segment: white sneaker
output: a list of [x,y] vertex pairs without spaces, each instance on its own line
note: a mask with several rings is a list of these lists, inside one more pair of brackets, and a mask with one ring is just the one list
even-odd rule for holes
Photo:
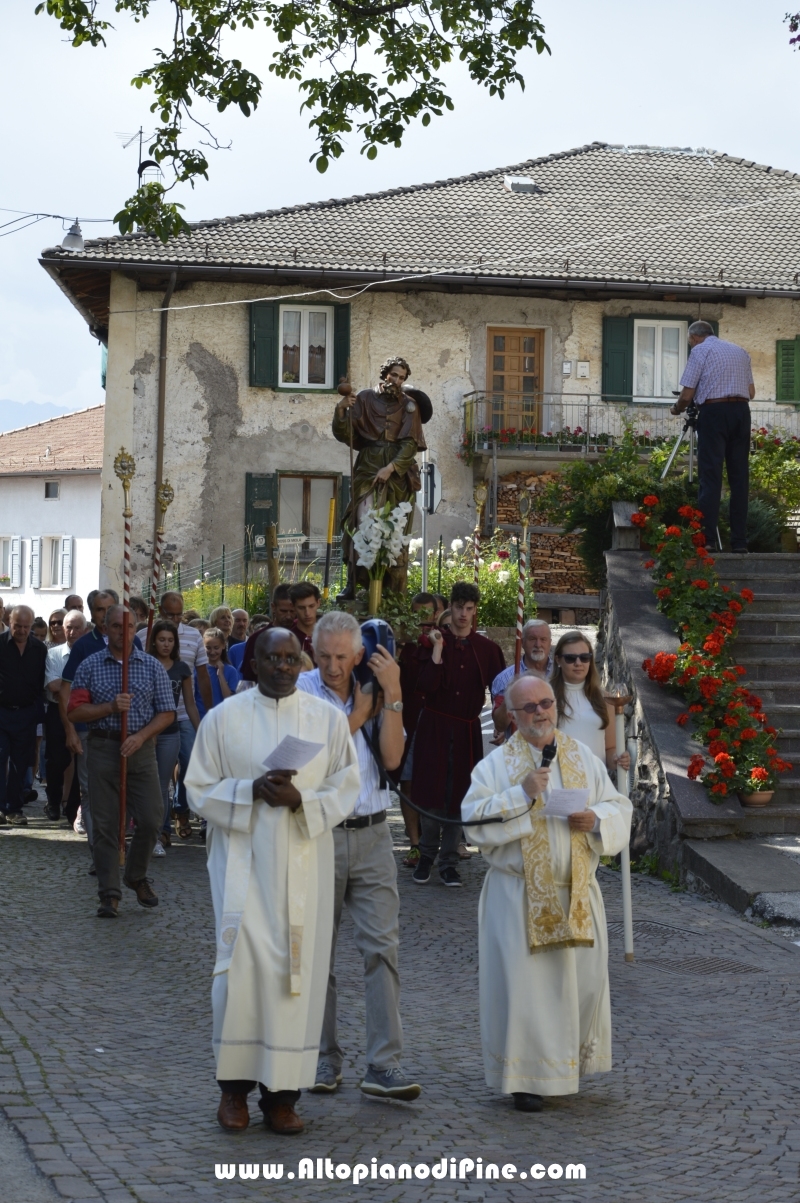
[[73,829],[76,834],[86,835],[86,829],[83,823],[82,816],[82,808],[79,806],[77,813],[76,818],[73,824]]
[[166,856],[166,852],[159,839],[157,841],[153,851],[153,856],[158,857],[162,857]]

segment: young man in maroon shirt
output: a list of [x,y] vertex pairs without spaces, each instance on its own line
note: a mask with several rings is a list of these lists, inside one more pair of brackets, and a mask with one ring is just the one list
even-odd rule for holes
[[[432,629],[429,635],[431,651],[421,650],[416,690],[425,697],[418,721],[414,749],[412,785],[414,802],[428,810],[439,813],[442,819],[459,820],[461,803],[470,783],[472,768],[484,756],[480,717],[489,685],[506,664],[500,646],[472,629],[481,593],[476,585],[460,581],[452,587],[450,602],[451,617],[450,630]],[[421,817],[421,856],[412,878],[418,885],[427,883],[438,853],[440,878],[446,886],[459,887],[462,883],[456,868],[461,828],[458,822],[448,823]]]

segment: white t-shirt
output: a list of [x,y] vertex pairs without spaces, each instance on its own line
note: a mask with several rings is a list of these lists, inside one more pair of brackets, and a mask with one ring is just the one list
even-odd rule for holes
[[[193,675],[197,667],[207,665],[208,661],[201,632],[188,624],[180,623],[178,628],[180,660],[186,663]],[[187,720],[188,716],[183,698],[182,692],[177,710],[177,721]]]
[[48,701],[57,701],[57,695],[48,690],[47,686],[53,682],[61,679],[63,667],[71,651],[70,646],[66,642],[48,649],[45,671],[45,696]]

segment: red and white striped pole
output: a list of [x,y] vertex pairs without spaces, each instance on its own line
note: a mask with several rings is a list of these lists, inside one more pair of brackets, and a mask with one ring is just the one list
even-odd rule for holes
[[168,481],[160,486],[157,495],[157,502],[161,512],[161,521],[157,529],[153,557],[147,631],[147,645],[149,645],[157,603],[157,592],[160,575],[162,546],[165,527],[165,518],[167,509],[174,499],[174,491]]
[[[124,503],[123,614],[123,635],[121,693],[127,693],[130,645],[129,635],[130,627],[130,560],[132,511],[131,506],[131,484],[135,471],[135,459],[122,447],[114,462],[114,471],[123,484]],[[125,841],[127,786],[127,758],[120,753],[119,818],[119,864],[125,865]],[[127,739],[128,715],[125,710],[121,714],[121,748]]]
[[528,517],[530,509],[530,499],[527,493],[522,493],[519,498],[519,511],[522,527],[522,536],[519,544],[518,567],[518,592],[515,652],[515,675],[519,674],[522,654],[522,637],[524,622],[525,588],[527,561],[528,535]]

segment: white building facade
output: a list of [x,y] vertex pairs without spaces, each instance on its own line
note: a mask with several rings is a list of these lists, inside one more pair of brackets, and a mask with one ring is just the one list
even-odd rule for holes
[[85,599],[88,592],[98,587],[100,550],[101,474],[104,407],[100,406],[0,435],[0,595],[6,608],[24,603],[44,618],[62,605],[68,593],[76,593]]

